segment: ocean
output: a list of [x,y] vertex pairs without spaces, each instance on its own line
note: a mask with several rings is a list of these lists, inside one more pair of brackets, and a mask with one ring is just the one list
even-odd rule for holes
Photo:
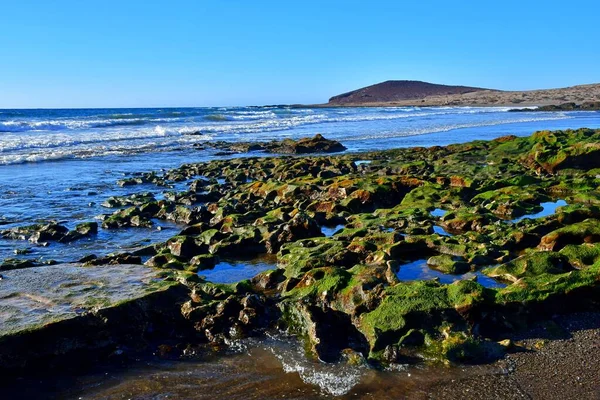
[[195,158],[211,154],[194,154],[191,144],[214,140],[239,141],[267,140],[286,137],[295,138],[321,133],[327,137],[344,142],[350,151],[357,151],[429,144],[441,144],[478,138],[485,139],[499,134],[529,132],[536,129],[551,129],[557,127],[576,127],[598,123],[598,113],[508,113],[508,108],[433,107],[429,108],[408,107],[392,108],[301,108],[279,107],[233,107],[227,108],[110,109],[20,110],[0,110],[0,165],[63,160],[126,156],[141,154],[186,154]]

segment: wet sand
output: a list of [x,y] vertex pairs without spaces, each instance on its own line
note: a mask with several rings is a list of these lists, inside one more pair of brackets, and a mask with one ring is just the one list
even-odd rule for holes
[[600,358],[600,313],[582,313],[569,316],[559,316],[549,323],[544,323],[514,338],[526,350],[509,354],[495,365],[505,372],[500,374],[465,378],[437,384],[432,386],[427,398],[463,399],[600,399],[600,369],[598,365]]

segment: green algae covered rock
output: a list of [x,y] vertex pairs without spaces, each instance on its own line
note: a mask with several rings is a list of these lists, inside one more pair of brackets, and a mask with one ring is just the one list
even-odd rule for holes
[[596,131],[589,129],[581,129],[576,131],[554,131],[556,132],[545,131],[537,132],[529,138],[532,148],[529,152],[524,155],[523,161],[528,167],[539,168],[549,173],[554,173],[565,168],[590,169],[600,167],[600,134]]
[[427,260],[427,264],[440,271],[449,274],[459,274],[464,273],[470,270],[469,264],[460,257],[455,257],[447,255],[440,255],[431,257]]
[[584,242],[589,243],[600,242],[600,220],[596,219],[586,219],[586,220],[568,225],[554,231],[544,236],[541,240],[540,249],[545,250],[553,250],[557,251],[569,244],[579,244]]
[[459,281],[451,285],[444,285],[434,282],[418,282],[400,283],[386,289],[383,293],[383,300],[377,308],[360,316],[359,321],[359,329],[365,336],[370,346],[370,351],[375,355],[387,345],[398,341],[412,329],[418,329],[433,332],[440,325],[445,322],[459,323],[464,320],[460,313],[466,314],[475,306],[488,300],[485,288],[473,281]]
[[516,281],[524,277],[538,276],[548,274],[562,274],[572,269],[568,261],[567,257],[559,253],[551,252],[532,252],[506,264],[500,266],[486,271],[487,275],[500,278],[511,281]]

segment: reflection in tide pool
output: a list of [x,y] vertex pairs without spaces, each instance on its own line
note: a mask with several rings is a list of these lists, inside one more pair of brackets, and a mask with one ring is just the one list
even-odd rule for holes
[[444,210],[439,208],[437,208],[430,212],[431,216],[436,217],[442,217],[448,212]]
[[442,236],[453,236],[453,235],[444,230],[442,227],[435,225],[434,224],[433,229],[434,233],[438,234]]
[[482,286],[490,288],[502,288],[507,286],[479,272],[470,272],[460,275],[445,274],[429,267],[426,259],[421,259],[416,261],[401,265],[396,275],[402,281],[428,280],[437,279],[442,283],[449,284],[459,280],[464,280],[476,278],[477,282],[481,284]]
[[538,213],[534,214],[525,215],[515,219],[511,220],[512,223],[516,223],[522,220],[527,219],[536,219],[546,217],[555,214],[557,207],[567,206],[567,202],[563,200],[559,200],[555,202],[544,202],[539,205],[544,209]]
[[321,227],[321,231],[326,237],[330,237],[332,236],[339,231],[343,229],[344,229],[345,226],[341,224],[334,227],[330,227],[324,226]]
[[358,165],[369,164],[373,162],[370,160],[356,160],[358,161],[354,161],[355,165],[360,166]]
[[214,268],[207,270],[202,270],[198,272],[199,276],[205,278],[208,282],[227,284],[235,283],[252,278],[262,272],[277,268],[276,261],[273,257],[262,257],[251,260],[232,260],[219,262]]

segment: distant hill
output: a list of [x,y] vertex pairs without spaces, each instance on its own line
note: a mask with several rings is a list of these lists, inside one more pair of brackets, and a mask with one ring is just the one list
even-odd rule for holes
[[488,89],[474,87],[442,85],[419,81],[401,80],[391,80],[373,85],[335,96],[329,99],[329,104],[346,104],[359,103],[382,102],[390,102],[410,100],[418,100],[429,96],[450,95],[462,94],[485,90]]
[[455,86],[436,84],[419,81],[398,80],[400,81],[387,81],[335,96],[329,99],[329,102],[318,106],[475,106],[541,106],[558,105],[571,102],[578,104],[600,101],[600,84],[593,84],[574,86],[565,88],[522,91],[506,91],[464,86]]

